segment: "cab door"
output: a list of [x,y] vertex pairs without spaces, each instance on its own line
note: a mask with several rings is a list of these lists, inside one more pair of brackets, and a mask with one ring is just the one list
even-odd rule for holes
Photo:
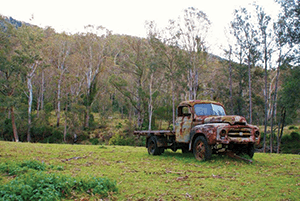
[[191,107],[187,105],[185,106],[180,106],[179,105],[177,113],[178,112],[175,124],[176,140],[176,142],[179,142],[188,143],[190,139],[190,133],[193,119],[193,115],[191,111]]

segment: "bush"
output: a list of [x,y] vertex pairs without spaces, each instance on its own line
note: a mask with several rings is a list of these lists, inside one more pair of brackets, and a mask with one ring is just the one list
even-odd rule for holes
[[97,138],[94,138],[89,140],[93,145],[98,145],[99,144],[99,140]]
[[0,197],[4,200],[57,200],[62,197],[70,195],[72,187],[75,182],[69,177],[63,175],[49,174],[39,171],[38,172],[34,172],[17,177],[13,180],[7,184],[0,186]]
[[89,176],[84,178],[74,178],[66,175],[53,173],[49,174],[41,171],[37,171],[36,169],[44,169],[42,165],[33,161],[26,161],[19,164],[14,163],[8,164],[0,163],[0,168],[1,172],[5,171],[5,172],[9,169],[16,169],[15,167],[28,170],[28,168],[35,169],[28,173],[15,177],[15,179],[3,185],[0,185],[0,200],[59,200],[62,198],[66,198],[71,195],[71,191],[76,191],[80,193],[87,193],[101,197],[107,197],[110,192],[117,192],[118,190],[115,183],[106,178],[98,178]]
[[18,166],[23,167],[27,167],[31,169],[40,170],[45,171],[43,170],[47,169],[47,165],[45,163],[41,163],[40,161],[35,160],[33,161],[25,161]]
[[31,170],[29,169],[43,171],[49,169],[49,168],[55,170],[63,170],[63,167],[61,166],[55,166],[51,165],[49,166],[44,163],[41,162],[36,160],[28,160],[30,161],[26,161],[19,163],[14,162],[0,163],[0,172],[5,173],[9,175],[20,175],[29,171],[27,170]]
[[134,145],[134,137],[127,136],[125,137],[119,133],[118,133],[114,135],[110,138],[109,143],[109,145],[119,145],[123,146],[128,145]]
[[0,172],[3,173],[7,174],[11,176],[16,175],[20,175],[20,174],[28,172],[28,167],[19,167],[21,166],[17,164],[12,162],[7,162],[9,163],[0,163]]
[[110,180],[106,178],[101,178],[93,177],[87,176],[89,177],[81,178],[76,179],[79,181],[77,185],[77,186],[81,191],[86,192],[88,192],[97,195],[97,194],[101,196],[102,197],[106,197],[108,196],[108,192],[117,192],[118,190],[115,182],[111,182]]
[[298,129],[298,127],[291,125],[293,126],[289,126],[288,129],[290,130],[294,129]]
[[100,178],[76,179],[65,175],[51,174],[44,173],[39,171],[34,173],[25,174],[13,180],[7,184],[0,186],[0,194],[1,200],[59,200],[62,198],[67,197],[71,195],[72,189],[80,192],[88,192],[92,193],[101,197],[107,197],[109,192],[117,192],[116,183],[104,178]]
[[283,135],[282,140],[282,153],[286,153],[299,154],[300,152],[300,142],[299,144],[300,138],[300,134],[297,132],[294,131],[289,134]]
[[296,141],[300,140],[300,134],[297,132],[292,132],[290,135],[292,140],[295,141]]
[[281,141],[283,142],[281,143],[286,143],[291,141],[291,136],[287,134],[285,135],[283,135]]

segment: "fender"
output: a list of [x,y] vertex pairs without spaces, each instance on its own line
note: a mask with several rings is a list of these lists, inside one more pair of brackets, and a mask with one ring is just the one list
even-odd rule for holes
[[206,139],[209,145],[217,143],[216,142],[217,132],[217,128],[216,124],[201,124],[203,125],[199,125],[192,128],[190,134],[189,150],[193,149],[192,148],[192,144],[196,136],[203,135]]

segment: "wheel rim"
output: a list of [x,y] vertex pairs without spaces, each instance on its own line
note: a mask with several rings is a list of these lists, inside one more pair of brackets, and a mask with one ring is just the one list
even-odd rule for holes
[[196,145],[196,159],[199,160],[203,160],[205,156],[205,146],[203,142],[201,141],[199,141]]

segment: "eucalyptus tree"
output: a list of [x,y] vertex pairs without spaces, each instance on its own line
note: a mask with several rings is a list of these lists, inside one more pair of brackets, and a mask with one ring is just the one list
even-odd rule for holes
[[22,90],[22,78],[26,73],[25,69],[19,65],[18,59],[16,56],[15,51],[18,44],[16,33],[16,29],[10,24],[8,24],[0,15],[0,19],[4,24],[0,28],[0,89],[0,105],[1,109],[4,108],[8,110],[9,112],[12,125],[14,141],[18,142],[19,138],[17,130],[15,115],[15,107],[19,101],[19,95]]
[[188,84],[189,92],[189,100],[197,99],[197,92],[199,84],[199,74],[203,74],[204,69],[207,67],[207,54],[208,56],[207,49],[208,49],[207,44],[207,39],[206,39],[211,23],[206,14],[202,11],[196,8],[190,7],[184,11],[183,19],[178,18],[178,34],[175,35],[178,36],[178,44],[187,52],[189,60],[188,65],[187,63],[189,69],[187,75]]
[[235,11],[234,16],[234,20],[230,22],[233,30],[233,33],[241,49],[244,53],[245,54],[245,58],[248,68],[248,80],[249,100],[249,123],[252,123],[252,88],[251,67],[254,67],[260,56],[258,50],[257,50],[259,43],[257,39],[257,31],[251,21],[251,16],[248,12],[246,8],[242,8],[240,9]]
[[54,33],[47,40],[48,45],[47,52],[47,56],[50,64],[55,73],[53,81],[57,81],[55,84],[57,88],[56,91],[56,126],[59,127],[60,125],[61,112],[62,86],[65,77],[65,73],[67,72],[69,67],[68,62],[69,57],[74,48],[74,44],[68,35],[65,33],[58,34]]
[[28,122],[27,137],[27,141],[30,142],[31,138],[30,132],[32,119],[32,109],[33,93],[33,89],[32,80],[36,73],[37,67],[41,67],[42,61],[41,53],[43,36],[43,30],[37,27],[33,27],[24,25],[17,29],[17,40],[20,42],[16,50],[16,56],[18,57],[19,65],[23,65],[26,72],[27,86],[27,92],[26,94],[28,98]]
[[[269,55],[271,54],[272,50],[270,46],[272,40],[271,39],[271,34],[270,29],[268,30],[269,23],[271,19],[271,17],[267,15],[262,7],[258,6],[256,8],[257,19],[258,21],[259,34],[260,38],[260,43],[263,44],[263,53],[264,73],[264,109],[265,113],[264,122],[264,133],[267,134],[268,116],[268,69]],[[266,144],[266,136],[265,134],[263,139],[264,143],[264,150],[265,152]],[[270,142],[271,143],[272,136],[272,132],[271,131]],[[270,121],[273,121],[273,117],[272,120]]]
[[284,26],[284,34],[286,39],[286,43],[290,45],[290,48],[292,48],[294,52],[293,51],[294,56],[292,61],[294,65],[299,65],[300,63],[300,47],[299,49],[300,43],[300,1],[298,0],[288,0],[282,1],[276,0],[281,6],[282,10],[283,8],[283,12],[280,18],[280,19]]
[[[294,102],[297,96],[299,87],[296,80],[295,83],[295,76],[296,78],[298,73],[297,66],[295,69],[291,69],[291,74],[287,73],[287,76],[282,76],[286,78],[284,78],[282,86],[281,85],[282,90],[278,93],[279,83],[279,76],[281,73],[281,69],[286,68],[291,60],[293,60],[291,54],[293,54],[293,49],[289,47],[289,43],[290,39],[287,35],[285,18],[280,14],[278,21],[273,24],[273,28],[275,37],[276,46],[278,53],[277,65],[276,74],[276,78],[274,90],[274,96],[273,100],[272,111],[278,110],[281,111],[280,118],[277,114],[278,125],[277,138],[277,153],[281,152],[280,151],[281,140],[283,132],[283,128],[286,120],[285,121],[286,116],[290,116],[294,117],[297,110],[298,105]],[[272,112],[272,118],[276,118],[273,116],[276,116],[275,112]]]
[[137,117],[137,127],[140,128],[142,127],[146,111],[147,111],[147,102],[148,102],[146,94],[148,90],[147,87],[148,74],[150,65],[149,64],[149,59],[150,49],[148,41],[145,39],[128,36],[121,36],[119,43],[119,50],[114,59],[114,73],[110,77],[110,82],[123,96],[127,98],[136,111]]
[[171,94],[172,98],[172,124],[175,125],[176,100],[178,101],[175,94],[179,92],[180,90],[181,75],[183,74],[183,70],[185,70],[184,66],[180,59],[182,54],[182,50],[180,48],[178,44],[178,32],[175,20],[169,20],[169,25],[161,30],[158,30],[154,22],[149,22],[147,27],[149,43],[155,55],[158,60],[159,65],[164,69],[164,79],[170,81]]
[[97,81],[97,76],[103,72],[105,65],[104,65],[107,54],[106,50],[108,45],[106,38],[110,33],[108,30],[101,26],[96,27],[92,25],[85,26],[86,33],[84,33],[78,38],[77,43],[77,49],[80,53],[82,62],[82,73],[84,73],[86,78],[85,87],[86,91],[85,96],[86,114],[84,126],[87,128],[89,127],[90,110],[93,103],[99,87],[96,85]]

